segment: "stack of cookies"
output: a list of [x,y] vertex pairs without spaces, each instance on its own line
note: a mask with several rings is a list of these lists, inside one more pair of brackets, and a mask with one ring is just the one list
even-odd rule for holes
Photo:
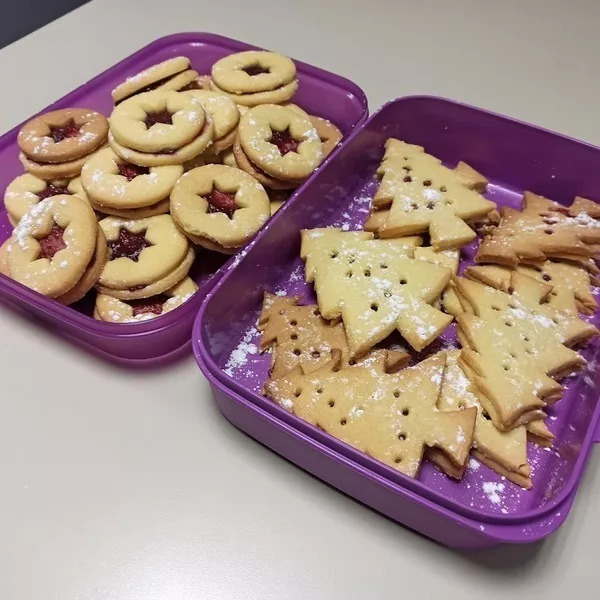
[[188,275],[198,251],[231,254],[242,248],[295,189],[305,181],[343,136],[335,126],[288,103],[299,86],[295,66],[289,58],[270,52],[253,51],[230,55],[216,62],[211,74],[199,75],[186,57],[172,57],[127,79],[111,92],[115,106],[108,119],[94,110],[78,108],[58,110],[38,116],[23,126],[18,136],[21,161],[26,170],[7,187],[4,201],[15,232],[0,249],[0,271],[33,289],[66,304],[75,303],[94,287],[97,291],[94,317],[116,323],[133,322],[155,317],[179,306],[198,288]]
[[[600,207],[589,199],[577,198],[569,208],[526,191],[521,211],[506,207],[497,213],[495,204],[484,197],[488,180],[463,162],[452,171],[419,146],[389,138],[377,175],[380,181],[364,231],[344,231],[332,228],[302,231],[301,257],[305,260],[306,281],[313,284],[318,304],[299,306],[299,298],[266,294],[258,326],[263,332],[260,350],[272,349],[272,369],[263,391],[281,406],[408,476],[417,476],[423,456],[453,478],[462,478],[470,454],[504,477],[528,489],[532,485],[527,442],[551,447],[554,437],[546,423],[546,407],[560,399],[564,389],[557,380],[585,366],[585,359],[575,350],[600,333],[578,313],[591,314],[598,307],[590,286],[598,271],[594,260],[600,248]],[[457,276],[461,248],[477,239],[476,224],[483,236],[473,265]],[[426,351],[455,318],[458,341],[432,355]],[[419,363],[401,370],[408,360],[391,340],[399,333]],[[429,238],[431,246],[421,246]]]

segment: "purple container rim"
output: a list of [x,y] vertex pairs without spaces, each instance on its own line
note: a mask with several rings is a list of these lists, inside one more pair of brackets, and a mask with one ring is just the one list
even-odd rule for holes
[[[68,323],[104,337],[124,339],[131,337],[137,338],[158,333],[170,327],[183,316],[195,310],[194,304],[186,303],[169,312],[152,319],[136,323],[114,323],[99,321],[90,316],[72,309],[40,294],[0,273],[0,289],[4,289],[12,297],[11,301],[24,305],[34,304],[42,311],[62,323]],[[160,37],[134,52],[39,111],[0,136],[0,148],[12,143],[12,139],[24,124],[36,116],[53,109],[57,104],[67,102],[82,89],[98,83],[111,71],[124,63],[135,62],[137,58],[151,53],[164,46],[180,43],[212,43],[238,50],[263,49],[257,46],[224,36],[208,32],[180,32]],[[354,131],[362,125],[368,117],[368,103],[366,95],[359,86],[347,78],[306,63],[294,59],[299,71],[305,72],[318,79],[325,80],[353,94],[361,105],[362,115],[349,135],[339,144],[338,148],[344,145]],[[223,276],[236,264],[236,258],[243,249],[222,265],[203,285],[209,285],[214,277]],[[292,201],[296,200],[306,183],[294,190]],[[320,169],[329,162],[334,151],[319,167]],[[139,362],[162,358],[162,354]],[[282,212],[283,206],[275,216],[270,219],[268,224]],[[105,352],[106,356],[114,356]]]
[[[232,401],[243,405],[263,418],[273,422],[273,426],[282,428],[305,443],[311,445],[332,460],[343,463],[356,471],[361,475],[395,493],[399,493],[437,513],[454,520],[479,535],[503,543],[533,543],[548,536],[561,526],[568,516],[577,491],[573,489],[555,509],[560,509],[560,513],[549,526],[540,528],[538,533],[529,532],[527,539],[519,532],[513,530],[516,524],[497,523],[466,516],[446,506],[441,505],[429,498],[422,496],[416,491],[397,484],[386,477],[359,463],[350,457],[304,433],[289,423],[268,412],[240,393],[227,387],[226,383],[216,378],[206,365],[201,355],[196,352],[196,337],[193,337],[193,343],[197,364],[213,389],[225,394]],[[534,528],[538,523],[533,519],[525,521]],[[483,530],[481,523],[485,523]]]
[[[600,403],[597,398],[595,408],[578,457],[567,484],[562,492],[542,507],[519,515],[502,515],[483,514],[477,510],[459,505],[454,501],[447,501],[434,490],[415,479],[408,477],[383,464],[383,470],[398,476],[401,481],[429,496],[437,496],[441,502],[434,505],[466,516],[476,521],[509,525],[525,522],[544,517],[566,501],[568,497],[576,492],[593,443],[597,442],[600,435]],[[200,368],[209,381],[219,381],[227,389],[238,393],[255,406],[253,397],[259,395],[238,384],[235,380],[224,373],[212,360],[204,346],[200,342],[201,323],[209,303],[220,288],[235,272],[236,268],[230,268],[203,300],[195,320],[192,333],[192,343],[194,354]],[[387,107],[393,104],[418,100],[453,105],[521,126],[540,131],[545,134],[585,146],[600,152],[600,147],[506,116],[461,102],[437,96],[425,95],[412,95],[397,98],[386,102],[361,125],[357,126],[344,143],[350,143],[373,120]],[[279,420],[289,420],[307,425],[304,421],[274,403],[273,409]],[[260,242],[266,230],[266,226],[247,248],[246,252],[236,261],[236,266],[244,260],[254,246]],[[331,443],[345,446],[349,456],[361,452],[330,435]],[[405,484],[390,482],[395,485],[407,489]],[[365,457],[371,461],[378,462],[369,457]],[[337,150],[330,157],[335,157]]]

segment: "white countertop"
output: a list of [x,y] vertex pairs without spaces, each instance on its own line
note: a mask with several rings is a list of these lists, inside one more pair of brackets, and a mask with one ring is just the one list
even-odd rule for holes
[[[561,598],[593,586],[596,576],[600,487],[599,450],[594,450],[571,515],[561,529],[544,543],[469,554],[448,550],[374,513],[283,460],[229,425],[216,409],[209,390],[191,355],[173,366],[153,371],[130,371],[112,367],[0,306],[0,365],[3,387],[0,396],[0,597],[4,600],[138,600],[331,599],[461,598]],[[0,131],[9,128],[157,37],[180,31],[211,31],[273,49],[351,78],[366,91],[372,111],[389,98],[418,93],[436,94],[460,100],[541,125],[600,145],[597,99],[600,93],[600,4],[594,0],[538,0],[489,3],[462,0],[430,2],[343,1],[339,0],[204,2],[200,0],[96,0],[0,52],[2,82]]]

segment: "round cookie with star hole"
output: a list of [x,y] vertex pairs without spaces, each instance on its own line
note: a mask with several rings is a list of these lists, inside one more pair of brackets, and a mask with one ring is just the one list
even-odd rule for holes
[[229,253],[245,245],[270,217],[270,207],[269,198],[263,186],[242,170],[224,165],[211,164],[195,168],[183,175],[176,184],[171,195],[170,209],[172,218],[193,242],[212,250]]
[[101,292],[117,297],[140,298],[162,292],[176,283],[175,277],[184,278],[193,261],[194,255],[187,239],[178,229],[170,215],[165,214],[136,220],[128,220],[115,217],[108,217],[100,221],[100,225],[107,239],[108,259],[99,279],[97,287]]

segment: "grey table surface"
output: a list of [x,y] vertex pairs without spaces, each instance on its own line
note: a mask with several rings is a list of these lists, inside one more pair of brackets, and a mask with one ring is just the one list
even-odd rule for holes
[[[304,473],[230,426],[219,414],[192,357],[167,368],[150,371],[128,371],[105,364],[1,306],[0,319],[0,597],[4,600],[139,600],[315,598],[344,599],[415,597],[476,598],[562,598],[592,588],[596,577],[600,484],[598,449],[593,452],[574,509],[564,526],[544,543],[475,553],[451,551],[396,525]],[[400,2],[231,0],[227,3],[186,0],[96,0],[0,51],[0,72],[5,83],[0,99],[0,129],[6,130],[153,39],[177,31],[212,31],[270,48],[352,78],[366,91],[372,111],[392,97],[421,93],[446,96],[523,119],[600,145],[600,121],[597,117],[600,3],[594,1]]]

